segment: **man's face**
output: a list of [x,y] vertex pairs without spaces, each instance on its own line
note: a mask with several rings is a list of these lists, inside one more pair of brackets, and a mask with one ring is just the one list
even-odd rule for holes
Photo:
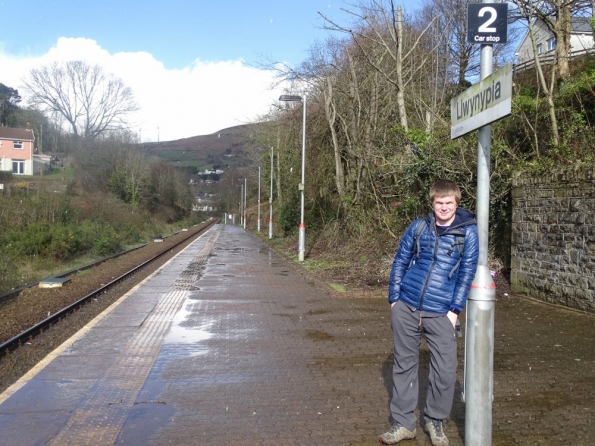
[[447,226],[451,224],[455,217],[455,213],[457,208],[457,204],[456,200],[454,196],[444,196],[442,197],[434,197],[433,205],[432,205],[436,220],[436,224],[440,226]]

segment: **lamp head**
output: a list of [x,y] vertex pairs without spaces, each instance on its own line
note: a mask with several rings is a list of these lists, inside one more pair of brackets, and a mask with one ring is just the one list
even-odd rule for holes
[[279,97],[279,101],[299,101],[303,100],[303,97],[298,95],[282,95]]

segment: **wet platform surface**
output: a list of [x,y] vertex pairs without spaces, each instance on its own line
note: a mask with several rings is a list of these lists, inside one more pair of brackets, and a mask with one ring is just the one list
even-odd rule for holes
[[[331,295],[241,227],[217,225],[111,307],[106,312],[47,358],[43,363],[0,396],[0,445],[212,445],[372,445],[387,427],[392,347],[388,306],[384,299],[344,298]],[[494,422],[500,436],[494,444],[540,444],[530,430],[517,438],[516,418],[530,417],[526,402],[516,405],[513,397],[499,394],[495,404]],[[464,407],[458,400],[445,430],[454,446],[463,444]],[[575,417],[582,434],[571,444],[589,444],[593,430],[589,426],[595,411],[590,405]],[[496,388],[505,380],[529,379],[509,355],[505,358],[509,366],[497,371]],[[418,438],[402,445],[430,445],[428,438],[418,427]],[[593,371],[592,353],[585,353],[582,365],[590,377]],[[528,304],[517,304],[515,314],[522,314]],[[564,439],[563,429],[555,438]],[[578,315],[581,321],[593,320]]]
[[[98,321],[71,340],[33,373],[4,393],[0,407],[0,444],[21,445],[128,444],[132,445],[269,444],[347,444],[368,438],[376,442],[377,429],[385,427],[387,392],[381,372],[390,344],[385,307],[377,300],[347,300],[330,297],[253,236],[234,226],[217,226],[208,232],[162,269],[122,299]],[[371,348],[367,337],[381,334],[387,340]],[[370,312],[385,317],[370,325]],[[354,388],[355,380],[366,384]]]

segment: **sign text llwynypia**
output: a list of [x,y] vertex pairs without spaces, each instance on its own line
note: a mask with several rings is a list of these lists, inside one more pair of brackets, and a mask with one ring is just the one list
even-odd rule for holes
[[451,139],[457,138],[467,133],[511,114],[512,82],[512,64],[509,63],[451,100]]

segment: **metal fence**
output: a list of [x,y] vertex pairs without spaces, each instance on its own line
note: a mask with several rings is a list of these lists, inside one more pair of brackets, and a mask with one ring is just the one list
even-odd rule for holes
[[[533,58],[519,64],[513,65],[513,72],[520,72],[532,68],[535,64],[535,59]],[[548,65],[553,63],[555,59],[555,51],[553,50],[539,56],[539,60],[542,65]],[[569,57],[571,59],[589,54],[595,53],[595,49],[583,49],[570,52]]]

